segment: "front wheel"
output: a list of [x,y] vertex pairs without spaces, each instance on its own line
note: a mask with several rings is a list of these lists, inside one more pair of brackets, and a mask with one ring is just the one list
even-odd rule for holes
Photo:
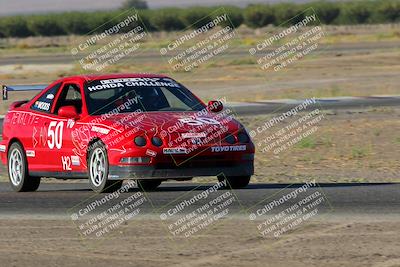
[[33,177],[29,176],[28,167],[26,156],[24,151],[22,147],[19,143],[13,143],[10,147],[8,153],[8,174],[10,182],[12,189],[17,192],[27,192],[36,191],[40,184],[40,177]]
[[219,182],[221,182],[225,180],[227,181],[226,188],[232,187],[230,188],[234,189],[238,189],[245,188],[249,183],[251,178],[250,174],[249,176],[226,176],[228,177],[223,176],[219,176],[218,178]]
[[113,192],[118,190],[122,187],[123,180],[113,181],[108,180],[109,166],[108,156],[107,151],[105,147],[101,142],[96,142],[92,147],[89,153],[88,162],[88,170],[89,182],[91,187],[93,191],[100,193]]

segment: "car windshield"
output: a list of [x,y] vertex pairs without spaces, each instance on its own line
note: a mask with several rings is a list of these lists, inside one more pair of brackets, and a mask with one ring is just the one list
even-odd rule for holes
[[187,89],[180,84],[169,78],[122,78],[118,79],[98,80],[86,83],[85,90],[87,106],[89,114],[98,115],[109,113],[125,113],[143,111],[141,112],[164,111],[199,111],[203,109],[204,105]]

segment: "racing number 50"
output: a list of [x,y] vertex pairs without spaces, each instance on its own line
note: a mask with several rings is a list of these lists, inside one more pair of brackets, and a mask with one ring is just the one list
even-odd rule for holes
[[62,146],[62,142],[64,122],[61,122],[53,121],[51,122],[50,122],[48,130],[48,139],[49,137],[48,144],[49,148],[52,149],[55,147],[60,150]]

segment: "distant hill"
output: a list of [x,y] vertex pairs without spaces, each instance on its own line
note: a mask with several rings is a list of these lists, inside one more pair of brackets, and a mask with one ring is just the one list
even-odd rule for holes
[[[76,11],[105,10],[118,8],[125,1],[123,0],[65,0],[12,0],[14,1],[6,0],[0,0],[0,16],[19,14],[42,13],[68,11]],[[184,7],[198,5],[210,5],[227,4],[241,6],[245,6],[251,3],[265,3],[288,2],[307,2],[307,0],[230,0],[204,0],[200,1],[194,0],[147,0],[150,8],[171,7],[169,6]]]

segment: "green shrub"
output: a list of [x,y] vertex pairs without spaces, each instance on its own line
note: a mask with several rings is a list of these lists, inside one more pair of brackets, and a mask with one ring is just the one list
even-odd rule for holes
[[5,17],[0,19],[0,31],[2,36],[7,37],[23,37],[32,36],[33,34],[28,28],[27,24],[27,20],[26,17],[18,16],[14,16],[10,17]]
[[129,15],[129,12],[125,12],[121,14],[120,12],[114,12],[95,12],[98,13],[94,16],[89,16],[88,20],[88,24],[91,28],[94,33],[98,33],[99,34],[104,32],[104,31],[109,29]]
[[228,25],[233,27],[236,28],[243,24],[244,20],[243,15],[243,10],[240,8],[232,6],[223,6],[213,13],[212,17],[213,19],[219,16],[226,14],[228,15],[228,21],[224,22],[221,23],[221,27],[228,26]]
[[87,22],[87,18],[84,14],[75,12],[70,12],[72,13],[65,13],[61,16],[60,17],[61,24],[63,28],[64,31],[69,34],[74,34],[81,35],[86,34],[90,31],[91,31],[90,27]]
[[181,17],[183,24],[184,22],[185,27],[197,28],[202,26],[210,21],[211,17],[211,12],[212,14],[213,9],[208,8],[204,7],[194,7],[181,11]]
[[185,24],[184,23],[179,15],[181,11],[181,9],[170,8],[167,8],[163,9],[155,10],[151,18],[152,25],[158,30],[163,31],[170,31],[181,30],[185,28]]
[[[173,8],[155,9],[157,10],[142,9],[138,10],[141,19],[147,30],[152,31],[171,31],[182,30],[188,27],[196,28],[217,17],[226,13],[229,17],[229,21],[223,22],[219,26],[231,25],[238,28],[243,23],[252,28],[264,27],[270,24],[286,26],[292,25],[302,20],[307,15],[316,14],[322,24],[353,24],[376,23],[391,23],[400,21],[400,0],[355,1],[331,2],[321,0],[304,4],[282,3],[268,5],[264,4],[257,4],[242,8],[232,6],[208,7],[193,7],[185,9]],[[87,12],[69,12],[47,15],[23,16],[12,16],[0,18],[0,37],[23,37],[35,35],[48,36],[67,34],[85,35],[86,34],[101,33],[122,21],[133,10],[129,9],[132,3],[146,2],[131,0],[126,10]],[[127,32],[140,23],[132,23],[127,27],[122,28],[120,32]]]
[[256,4],[258,5],[249,5],[244,11],[244,20],[246,25],[250,27],[255,28],[266,26],[270,24],[274,24],[276,22],[276,18],[274,9],[269,5],[262,5]]
[[309,148],[314,149],[317,145],[317,143],[313,136],[308,136],[302,139],[297,143],[297,147],[300,148]]
[[384,1],[380,1],[376,9],[376,13],[374,17],[374,22],[396,22],[400,21],[400,1],[392,0],[382,0]]
[[327,24],[327,25],[331,24],[339,17],[341,10],[340,6],[336,3],[330,2],[320,1],[316,1],[318,2],[313,2],[307,5],[310,8],[307,13],[315,13],[318,17],[321,23],[323,24]]
[[139,14],[141,25],[145,26],[145,29],[148,31],[155,31],[157,30],[155,26],[153,25],[151,21],[152,21],[153,11],[147,10],[142,10],[138,12],[140,13]]
[[[121,13],[117,12],[109,12],[108,14],[109,18],[103,18],[104,21],[99,21],[99,23],[102,23],[101,29],[102,28],[110,29],[124,21],[130,17],[137,15],[135,11],[133,10],[129,10],[121,14]],[[143,25],[142,24],[139,19],[138,20],[130,21],[128,25],[119,28],[118,33],[125,33],[130,31],[139,25]]]
[[352,2],[348,3],[343,3],[341,4],[340,15],[338,19],[339,23],[342,24],[364,24],[370,22],[371,17],[374,10],[374,6],[377,5],[373,2]]
[[275,20],[275,25],[293,25],[305,18],[304,7],[305,6],[291,3],[280,3],[282,4],[278,4],[274,5],[275,14],[276,22]]
[[62,25],[61,25],[57,15],[41,15],[37,16],[32,16],[28,17],[27,22],[27,26],[30,32],[37,36],[52,36],[63,35],[67,33],[64,29]]
[[368,154],[368,152],[366,148],[358,147],[354,147],[356,148],[352,148],[351,154],[351,158],[354,159],[358,159],[366,157]]

